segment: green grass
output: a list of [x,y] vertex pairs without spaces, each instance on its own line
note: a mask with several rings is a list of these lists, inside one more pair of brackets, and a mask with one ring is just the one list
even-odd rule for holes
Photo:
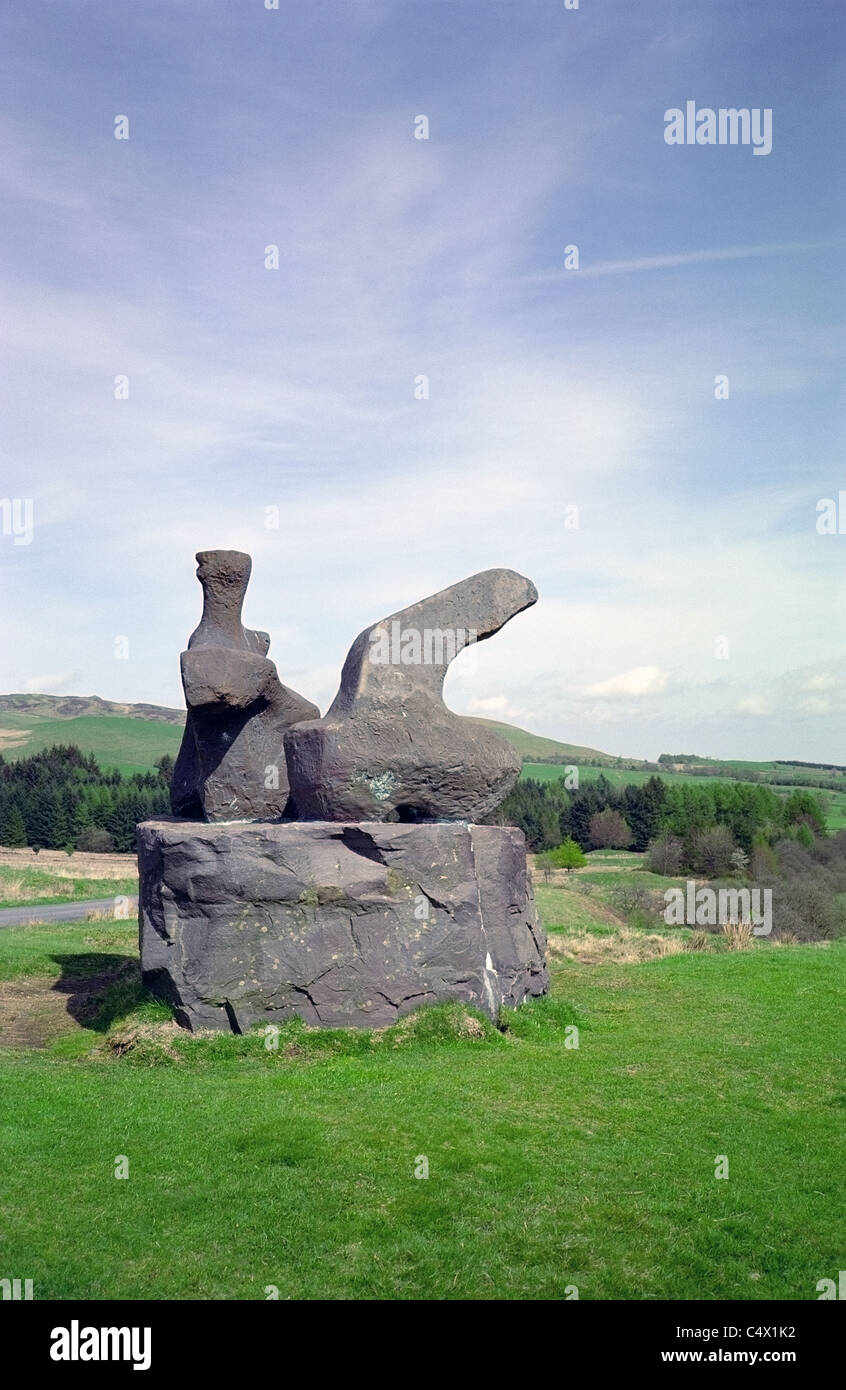
[[607,929],[616,919],[615,915],[597,899],[587,897],[573,889],[540,883],[535,886],[536,903],[548,930],[575,932]]
[[[34,1279],[36,1298],[263,1299],[270,1284],[285,1298],[558,1299],[575,1283],[582,1299],[816,1299],[816,1281],[842,1267],[845,1086],[842,1063],[846,946],[755,949],[746,953],[680,955],[647,964],[555,967],[552,997],[517,1010],[506,1033],[485,1026],[462,1036],[463,1010],[434,1009],[386,1034],[317,1033],[290,1024],[276,1053],[261,1038],[178,1039],[174,1057],[137,1023],[163,1018],[162,1005],[144,1005],[125,961],[134,954],[134,923],[105,923],[0,932],[0,977],[52,974],[67,982],[110,969],[114,979],[88,1027],[40,1052],[0,1052],[4,1127],[2,1267]],[[123,1056],[90,1052],[111,1027],[136,1029],[137,1046]],[[715,1158],[729,1155],[729,1181],[714,1180]],[[129,1158],[129,1180],[113,1178],[117,1155]],[[413,1176],[420,1155],[429,1159],[428,1181]],[[580,1025],[578,1049],[566,1046],[573,1021]]]
[[103,968],[101,957],[133,957],[137,955],[138,931],[137,918],[124,921],[106,921],[89,923],[47,924],[0,930],[0,981],[8,981],[31,976],[51,976],[57,979],[66,971],[75,974],[92,974]]
[[46,870],[0,866],[0,909],[10,907],[25,907],[121,896],[136,896],[138,891],[138,881],[135,875],[119,879],[65,878]]
[[34,715],[0,712],[0,725],[2,729],[28,731],[25,742],[18,746],[4,750],[4,757],[9,761],[30,755],[55,745],[75,745],[87,754],[93,753],[101,767],[115,768],[124,773],[153,770],[158,759],[167,753],[176,758],[183,731],[182,726],[125,716],[86,716],[50,719]]
[[846,828],[846,792],[827,793],[825,792],[821,794],[826,798],[827,804],[826,822],[829,830],[834,831]]

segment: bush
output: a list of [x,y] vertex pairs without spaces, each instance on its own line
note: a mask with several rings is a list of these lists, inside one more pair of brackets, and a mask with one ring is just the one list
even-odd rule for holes
[[662,918],[664,904],[662,895],[654,893],[644,884],[636,881],[636,875],[625,875],[622,881],[613,888],[610,894],[610,899],[613,909],[626,918],[630,925],[634,925],[639,929],[646,929],[654,926],[657,920]]
[[749,856],[742,848],[736,848],[731,855],[731,866],[733,871],[740,876],[744,876],[747,871],[749,863]]
[[115,846],[113,836],[106,830],[95,827],[88,827],[81,831],[76,845],[80,851],[103,853],[109,853],[114,852]]
[[681,839],[676,836],[667,834],[651,842],[648,848],[646,859],[646,864],[649,870],[659,875],[673,877],[678,875],[681,871],[684,853],[684,848]]
[[731,831],[725,825],[715,825],[696,831],[691,840],[690,862],[694,871],[709,877],[717,877],[727,874],[732,868],[732,855],[735,849],[735,844]]
[[591,843],[594,848],[614,848],[623,849],[631,846],[633,838],[631,830],[623,815],[610,807],[591,815],[589,823],[589,834]]
[[774,877],[778,872],[778,858],[772,846],[764,840],[756,840],[753,844],[749,868],[749,876],[755,882]]

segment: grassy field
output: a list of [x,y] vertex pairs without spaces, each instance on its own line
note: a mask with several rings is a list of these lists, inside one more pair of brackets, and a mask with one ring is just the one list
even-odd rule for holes
[[846,828],[846,793],[826,793],[821,793],[827,800],[827,808],[826,821],[829,830],[833,831]]
[[152,771],[157,760],[167,752],[176,758],[182,735],[182,727],[159,721],[120,716],[87,716],[51,719],[28,714],[1,712],[0,726],[7,737],[0,743],[0,751],[7,760],[27,756],[58,744],[74,744],[87,754],[93,753],[102,767],[116,768],[123,773]]
[[31,869],[18,869],[0,865],[0,908],[43,905],[136,894],[138,890],[137,873],[119,878],[107,877],[100,878],[68,876],[54,872]]
[[[610,906],[607,876],[638,873],[637,856],[602,854],[569,880],[538,884],[539,901],[551,935],[552,995],[514,1012],[502,1032],[459,1007],[430,1009],[383,1033],[326,1033],[289,1025],[276,1052],[267,1052],[261,1035],[191,1039],[166,1022],[163,1005],[144,1002],[137,975],[134,923],[110,922],[0,931],[0,1084],[4,1096],[2,1272],[34,1279],[36,1298],[264,1299],[273,1285],[281,1298],[558,1299],[577,1286],[581,1299],[816,1299],[816,1282],[843,1266],[846,1085],[842,1062],[846,945],[780,947],[758,941],[750,950],[691,950],[689,931],[632,932]],[[729,1157],[729,1180],[714,1178],[718,1155]],[[120,1154],[129,1158],[129,1180],[113,1177]],[[425,1155],[429,1179],[414,1178]]]

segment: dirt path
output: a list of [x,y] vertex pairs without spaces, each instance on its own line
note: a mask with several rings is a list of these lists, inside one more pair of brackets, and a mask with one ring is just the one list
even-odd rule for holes
[[[103,989],[103,977],[80,978],[75,984],[71,998],[66,986],[62,986],[53,978],[32,977],[13,981],[0,982],[0,1048],[28,1049],[45,1047],[58,1037],[82,1030],[82,1023],[73,1015],[83,1010],[86,1000]],[[74,1013],[70,1011],[72,1002]]]

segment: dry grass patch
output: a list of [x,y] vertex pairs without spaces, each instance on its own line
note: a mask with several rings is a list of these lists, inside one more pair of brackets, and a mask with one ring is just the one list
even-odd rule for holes
[[722,924],[721,930],[730,950],[745,950],[750,948],[752,943],[752,925],[748,922],[730,922]]
[[639,932],[624,926],[615,931],[604,935],[586,932],[563,935],[552,933],[548,938],[551,956],[588,964],[612,963],[633,964],[683,953],[688,949],[687,940],[683,937]]
[[5,867],[46,871],[59,878],[103,879],[107,878],[124,879],[137,873],[137,860],[135,855],[129,854],[83,852],[77,851],[71,854],[61,850],[42,850],[37,853],[29,848],[14,848],[2,847],[0,851],[0,866]]
[[0,983],[0,1048],[27,1049],[43,1049],[58,1037],[83,1031],[85,1010],[90,1009],[103,987],[103,977],[77,980],[71,1001],[67,990],[61,988],[54,977],[27,977]]
[[0,753],[22,746],[26,743],[32,731],[27,729],[10,729],[0,728]]
[[[184,1060],[183,1054],[173,1046],[174,1039],[185,1035],[185,1031],[174,1021],[146,1022],[130,1019],[125,1022],[114,1025],[105,1040],[97,1047],[96,1052],[119,1057],[136,1050],[151,1048],[169,1060],[178,1062]],[[212,1030],[195,1030],[190,1037],[214,1037]]]
[[4,902],[24,903],[38,900],[44,897],[47,890],[52,897],[72,899],[75,891],[74,879],[58,874],[53,877],[60,881],[50,882],[46,887],[42,884],[27,884],[22,876],[4,877],[0,881],[0,888]]

